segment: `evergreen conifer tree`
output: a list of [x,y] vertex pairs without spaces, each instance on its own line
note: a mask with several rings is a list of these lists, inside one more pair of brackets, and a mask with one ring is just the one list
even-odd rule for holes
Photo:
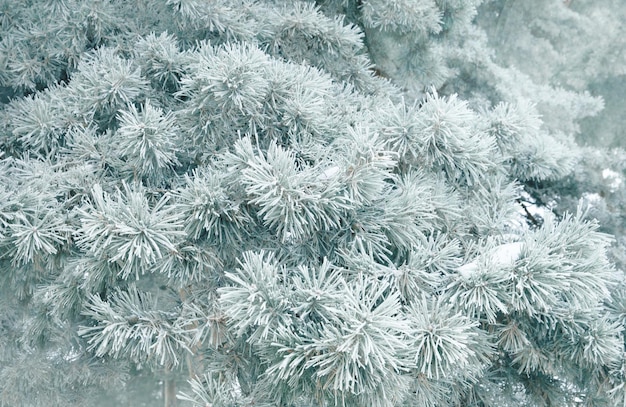
[[625,155],[576,145],[580,118],[598,113],[603,101],[590,95],[574,74],[562,73],[577,84],[567,89],[498,63],[489,47],[489,24],[475,15],[507,2],[447,0],[141,0],[133,3],[119,0],[0,0],[0,195],[0,406],[368,406],[613,406],[626,404],[626,288],[622,269],[625,263],[609,232],[623,238]]

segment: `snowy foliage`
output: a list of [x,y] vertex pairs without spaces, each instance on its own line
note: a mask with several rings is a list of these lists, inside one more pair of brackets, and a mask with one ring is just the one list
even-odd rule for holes
[[602,101],[585,93],[537,82],[516,69],[498,65],[475,18],[493,2],[445,0],[264,0],[160,0],[122,1],[34,0],[18,3],[0,0],[0,263],[0,406],[166,405],[213,406],[493,406],[618,405],[626,400],[624,345],[626,289],[614,241],[597,221],[621,219],[607,207],[624,203],[624,162],[618,157],[597,171],[598,199],[583,189],[582,158],[591,153],[573,142],[579,118],[598,111]]

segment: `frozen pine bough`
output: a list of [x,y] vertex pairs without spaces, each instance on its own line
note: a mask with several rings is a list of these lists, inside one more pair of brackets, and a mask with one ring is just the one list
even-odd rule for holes
[[[569,137],[544,124],[532,100],[505,90],[517,73],[493,62],[485,37],[473,22],[480,2],[426,0],[310,1],[161,0],[123,1],[34,0],[22,3],[0,2],[0,83],[4,99],[0,113],[0,263],[0,406],[163,405],[167,406],[497,406],[616,405],[624,402],[624,290],[622,273],[609,260],[610,239],[582,206],[574,213],[538,216],[540,191],[551,191],[573,173],[583,154]],[[543,87],[557,97],[594,104],[587,96]]]

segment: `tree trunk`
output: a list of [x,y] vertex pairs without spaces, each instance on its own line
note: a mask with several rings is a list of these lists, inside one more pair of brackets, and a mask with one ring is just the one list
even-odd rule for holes
[[168,376],[163,383],[163,389],[164,407],[177,407],[176,390],[176,386],[174,378]]

